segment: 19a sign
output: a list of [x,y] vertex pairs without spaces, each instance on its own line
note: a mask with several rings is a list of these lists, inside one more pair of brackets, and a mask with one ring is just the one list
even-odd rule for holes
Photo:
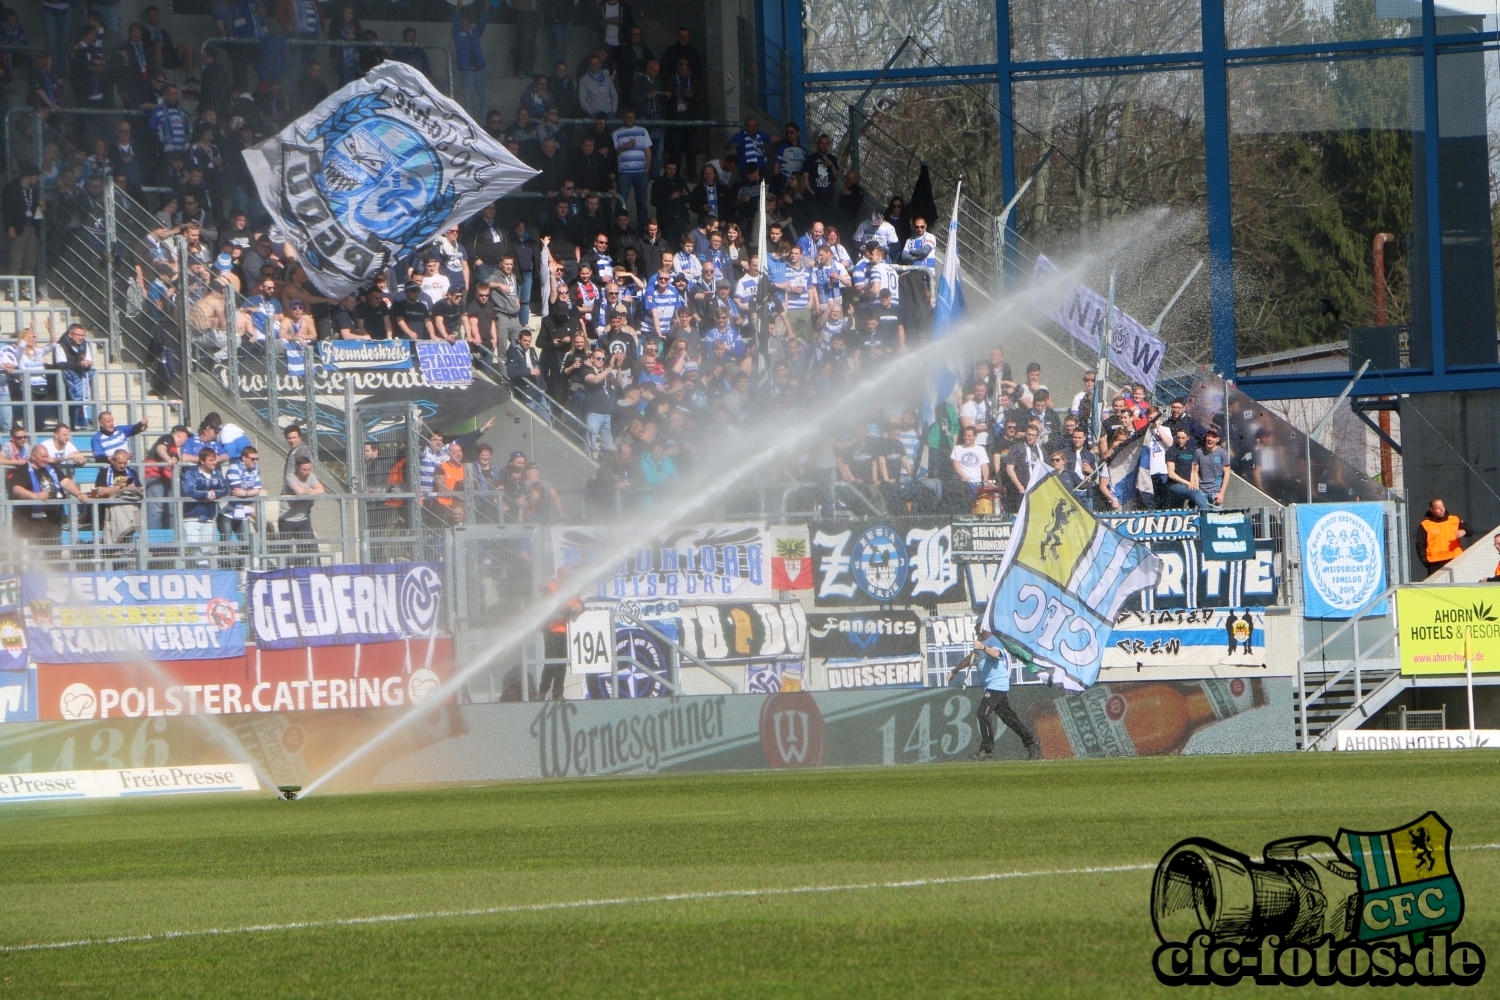
[[612,612],[606,608],[587,609],[568,623],[568,649],[569,671],[576,674],[598,674],[611,672],[614,641],[614,624]]

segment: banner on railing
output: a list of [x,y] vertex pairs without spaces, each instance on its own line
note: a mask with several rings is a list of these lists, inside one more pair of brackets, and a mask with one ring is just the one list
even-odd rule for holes
[[[712,603],[680,605],[676,602],[660,602],[654,605],[633,605],[628,602],[621,607],[634,618],[672,637],[687,654],[712,664],[742,662],[753,659],[803,660],[807,643],[807,616],[799,602]],[[630,621],[618,621],[617,629],[632,628]],[[691,666],[691,660],[683,659],[683,666]]]
[[309,277],[324,294],[339,298],[361,287],[387,266],[430,242],[436,235],[523,184],[536,173],[479,128],[458,103],[442,95],[424,75],[401,62],[386,61],[327,98],[276,135],[245,151],[244,157],[262,201],[281,234],[294,245]]
[[28,573],[22,575],[22,605],[30,655],[38,663],[77,663],[107,661],[150,661],[236,657],[245,654],[244,624],[239,619],[240,592],[237,573],[230,571],[175,572],[150,571],[131,573],[57,574]]
[[364,644],[436,636],[442,604],[442,575],[434,565],[423,563],[296,568],[248,574],[248,611],[258,648],[273,650],[312,646]]
[[1204,669],[1227,666],[1263,668],[1267,664],[1264,611],[1202,609],[1154,612],[1124,611],[1118,619],[1104,661],[1105,668],[1137,668],[1166,667]]
[[45,665],[39,669],[40,720],[74,722],[98,719],[170,718],[201,715],[233,716],[293,712],[391,708],[426,702],[452,674],[452,639],[441,637],[418,641],[278,650],[253,649],[238,659],[180,660],[158,665],[107,663]]
[[[1302,555],[1302,576],[1304,588],[1304,613],[1307,618],[1348,619],[1386,589],[1386,535],[1383,504],[1376,502],[1345,504],[1296,505],[1299,544]],[[1380,601],[1365,613],[1378,616],[1386,614],[1389,601]]]
[[[714,602],[775,598],[770,562],[771,547],[765,525],[756,523],[726,523],[682,528],[643,543],[598,583],[590,597],[605,600]],[[618,531],[611,527],[570,527],[550,529],[554,570],[584,566],[619,544]]]
[[835,521],[815,523],[812,527],[811,548],[814,600],[818,607],[829,607],[880,604],[911,604],[932,605],[963,600],[963,583],[953,558],[952,527],[949,522],[903,519],[900,523]]
[[[345,373],[381,371],[404,371],[413,368],[412,343],[404,340],[362,341],[323,340],[317,344],[318,361],[326,370]],[[306,373],[304,347],[299,344],[287,344],[285,349],[286,363],[286,374],[300,378]]]
[[909,657],[918,655],[921,650],[921,618],[912,610],[891,610],[860,612],[814,612],[808,615],[807,624],[811,653],[814,657],[830,659],[847,659]]
[[473,383],[473,360],[468,344],[461,341],[453,344],[438,342],[420,342],[415,345],[421,368],[425,374],[428,384],[441,388],[464,388]]
[[[1109,363],[1133,381],[1141,383],[1149,390],[1154,388],[1165,354],[1165,343],[1141,323],[1117,306],[1114,311]],[[1099,351],[1109,303],[1105,297],[1080,283],[1066,301],[1048,317],[1096,355]],[[1033,269],[1033,279],[1058,272],[1057,266],[1040,254]]]

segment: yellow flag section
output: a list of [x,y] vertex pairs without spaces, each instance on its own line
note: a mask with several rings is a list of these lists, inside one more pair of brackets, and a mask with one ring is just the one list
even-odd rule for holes
[[1474,673],[1500,673],[1500,589],[1482,586],[1454,587],[1414,587],[1401,587],[1397,593],[1397,606],[1401,671],[1404,675],[1464,674],[1466,656]]

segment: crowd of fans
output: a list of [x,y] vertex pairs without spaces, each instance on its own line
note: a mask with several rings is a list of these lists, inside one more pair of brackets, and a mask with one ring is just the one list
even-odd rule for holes
[[[379,40],[360,26],[354,7],[285,0],[273,10],[238,0],[215,5],[215,31],[234,42],[196,52],[174,43],[153,6],[121,33],[92,11],[59,78],[48,55],[5,59],[5,73],[26,74],[28,99],[44,116],[63,103],[149,112],[145,120],[84,117],[0,193],[13,273],[35,267],[35,228],[48,216],[72,238],[106,251],[103,190],[107,183],[140,202],[151,188],[161,204],[140,246],[106,248],[128,264],[130,301],[156,320],[161,389],[175,385],[184,359],[177,356],[178,290],[186,270],[189,320],[197,349],[219,360],[235,349],[262,358],[268,342],[407,339],[466,343],[477,363],[542,415],[574,414],[600,467],[588,486],[597,498],[641,497],[685,474],[703,450],[732,442],[749,420],[824,398],[928,337],[939,252],[927,205],[912,211],[899,196],[872,212],[856,172],[843,170],[825,134],[807,146],[796,123],[772,137],[751,116],[721,149],[706,150],[707,128],[671,126],[704,119],[703,58],[685,29],[659,59],[643,40],[625,0],[599,4],[599,43],[576,67],[559,57],[551,74],[532,75],[536,22],[517,32],[512,71],[531,80],[513,112],[490,108],[481,40],[490,18],[487,4],[454,7],[452,29],[460,96],[490,136],[539,172],[524,188],[441,235],[352,295],[331,300],[310,283],[292,246],[276,241],[240,153],[387,57],[433,71],[412,28],[392,51],[347,43]],[[1226,462],[1213,429],[1198,427],[1174,402],[1170,419],[1156,412],[1142,387],[1113,401],[1098,441],[1092,439],[1090,383],[1054,401],[1035,363],[1016,381],[999,350],[964,372],[965,387],[923,422],[915,399],[891,404],[889,425],[837,436],[793,473],[798,479],[848,483],[886,511],[1014,509],[1034,467],[1052,465],[1088,502],[1107,508],[1222,504]],[[421,458],[424,507],[448,524],[476,515],[457,496],[496,488],[483,509],[508,520],[553,520],[563,516],[561,498],[523,462],[492,473],[489,454],[462,440],[428,447]],[[1117,449],[1144,434],[1139,475],[1109,474]],[[766,260],[757,255],[762,187],[767,191]],[[189,113],[171,73],[180,74],[196,109]]]

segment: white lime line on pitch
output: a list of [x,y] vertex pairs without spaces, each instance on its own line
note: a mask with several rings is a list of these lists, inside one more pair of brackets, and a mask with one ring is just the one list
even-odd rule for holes
[[474,909],[410,913],[165,932],[53,942],[0,946],[0,953],[54,950],[171,940],[187,938],[252,934],[336,927],[348,927],[458,918],[533,913],[631,905],[891,889],[900,889],[1018,879],[1140,871],[1154,869],[1157,863],[992,873],[979,875],[821,886],[695,892],[503,906]]

